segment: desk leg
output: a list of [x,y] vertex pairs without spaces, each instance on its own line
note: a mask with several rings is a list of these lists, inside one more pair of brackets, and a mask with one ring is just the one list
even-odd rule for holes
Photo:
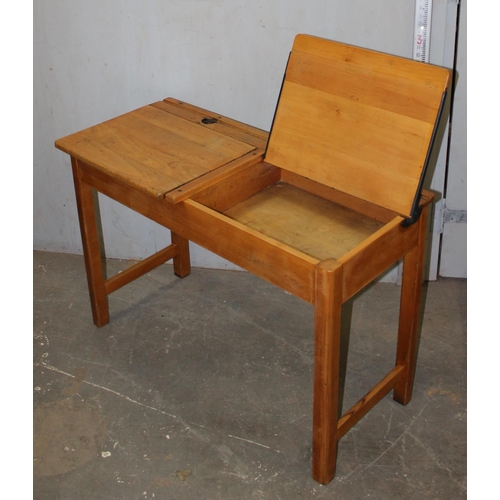
[[404,257],[399,323],[398,341],[397,345],[396,364],[405,367],[404,376],[401,382],[395,386],[393,396],[394,400],[404,405],[411,401],[418,349],[418,332],[424,255],[426,231],[427,226],[426,222],[428,210],[425,206],[418,221],[418,245]]
[[105,289],[105,281],[100,249],[100,236],[98,230],[93,191],[90,185],[84,183],[80,180],[78,159],[72,157],[72,163],[73,175],[79,220],[90,298],[94,324],[99,327],[103,326],[109,322],[109,310],[106,290]]
[[327,484],[335,476],[337,453],[337,436],[339,401],[340,332],[341,326],[342,286],[342,268],[336,261],[327,260],[318,264],[316,271],[315,300],[315,342],[314,365],[313,430],[313,452],[312,475],[315,480],[322,484]]
[[178,255],[173,258],[173,262],[174,272],[178,277],[183,278],[191,273],[191,269],[190,264],[189,241],[176,233],[171,232],[171,240],[173,244],[177,245],[178,251]]

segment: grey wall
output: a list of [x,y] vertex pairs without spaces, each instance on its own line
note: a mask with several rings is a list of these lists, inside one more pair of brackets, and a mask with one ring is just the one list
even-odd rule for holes
[[462,0],[458,31],[459,35],[456,54],[456,86],[454,94],[452,126],[449,154],[449,167],[445,192],[445,203],[443,208],[442,239],[439,274],[443,276],[466,278],[467,274],[467,4],[466,0]]
[[[296,33],[308,33],[411,58],[414,14],[414,3],[400,0],[310,0],[306,2],[298,0],[153,0],[144,1],[94,0],[45,0],[34,4],[34,248],[52,251],[82,253],[68,156],[55,149],[54,141],[60,137],[168,96],[172,96],[264,129],[269,130],[289,50]],[[108,199],[101,197],[106,252],[109,257],[126,258],[143,258],[169,242],[169,232]],[[232,265],[197,247],[193,247],[193,265],[228,268]],[[447,0],[434,0],[444,6]]]

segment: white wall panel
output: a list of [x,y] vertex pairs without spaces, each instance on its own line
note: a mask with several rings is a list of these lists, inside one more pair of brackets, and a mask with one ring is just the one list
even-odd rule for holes
[[448,277],[467,278],[467,272],[467,134],[467,0],[461,0],[459,32],[456,59],[456,69],[457,77],[453,103],[452,128],[449,153],[449,162],[447,175],[445,217],[441,249],[439,274]]

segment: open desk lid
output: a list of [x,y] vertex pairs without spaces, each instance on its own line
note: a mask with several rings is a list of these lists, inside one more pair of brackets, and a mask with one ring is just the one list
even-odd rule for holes
[[450,81],[450,71],[444,68],[308,35],[297,35],[289,58],[265,156],[265,161],[312,180],[401,214],[410,223],[418,218],[418,208],[422,184],[443,106],[444,97]]

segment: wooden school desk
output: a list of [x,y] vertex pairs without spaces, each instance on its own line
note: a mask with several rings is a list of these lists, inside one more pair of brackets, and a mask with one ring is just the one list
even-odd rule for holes
[[[56,141],[56,147],[70,155],[94,322],[99,327],[109,322],[107,295],[172,258],[175,275],[183,277],[190,273],[189,239],[314,305],[314,382],[313,387],[312,476],[322,484],[334,478],[338,440],[392,389],[394,400],[406,405],[411,399],[416,359],[418,318],[427,214],[433,196],[421,188],[450,75],[445,69],[306,35],[298,35],[294,41],[270,134],[244,124],[171,98],[148,105]],[[396,359],[394,368],[343,416],[338,415],[340,319],[341,305],[398,260],[404,259]],[[106,279],[101,263],[100,238],[94,206],[94,190],[106,195],[171,230],[172,244],[122,273]]]

